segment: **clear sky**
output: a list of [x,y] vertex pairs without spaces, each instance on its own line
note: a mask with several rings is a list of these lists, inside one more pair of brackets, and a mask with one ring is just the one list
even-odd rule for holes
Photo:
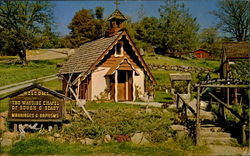
[[[95,9],[95,7],[100,6],[105,8],[104,13],[104,17],[108,17],[115,9],[115,3],[114,5],[115,0],[80,0],[76,1],[53,1],[50,3],[54,4],[54,11],[55,21],[57,24],[57,31],[62,35],[68,34],[70,30],[67,27],[71,21],[71,20],[76,12],[83,8],[88,9]],[[196,17],[201,29],[213,26],[215,26],[216,22],[216,18],[208,12],[210,12],[217,9],[218,0],[177,0],[181,3],[183,2],[189,10],[193,17]],[[158,10],[161,5],[165,5],[163,0],[119,0],[120,6],[119,4],[119,9],[123,14],[131,17],[134,22],[138,19],[138,15],[137,15],[139,8],[143,6],[146,16],[150,16],[159,17],[159,13]]]

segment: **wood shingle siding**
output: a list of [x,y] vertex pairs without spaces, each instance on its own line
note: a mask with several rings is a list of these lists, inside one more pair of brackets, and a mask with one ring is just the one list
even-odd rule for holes
[[75,54],[71,56],[67,62],[63,65],[60,71],[60,74],[75,73],[85,73],[90,67],[102,54],[115,40],[120,34],[119,32],[117,35],[111,37],[107,37],[103,38],[93,41],[86,43],[81,46],[76,50]]
[[249,43],[247,42],[225,42],[227,43],[223,43],[223,49],[225,57],[228,58],[234,59],[234,58],[238,59],[237,58],[241,59],[239,58],[249,58]]

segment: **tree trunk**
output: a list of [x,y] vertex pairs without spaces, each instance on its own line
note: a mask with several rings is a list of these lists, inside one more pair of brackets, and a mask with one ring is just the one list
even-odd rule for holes
[[28,63],[26,57],[26,49],[23,49],[19,51],[18,54],[19,57],[21,62],[22,62],[23,65],[27,65]]

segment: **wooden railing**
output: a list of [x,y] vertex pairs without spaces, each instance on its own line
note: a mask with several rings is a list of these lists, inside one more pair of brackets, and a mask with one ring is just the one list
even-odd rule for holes
[[225,103],[218,98],[216,96],[209,92],[208,94],[214,99],[218,102],[219,102],[221,107],[224,108],[225,108],[230,111],[233,115],[239,119],[241,124],[241,140],[243,144],[246,143],[246,134],[245,130],[246,132],[247,121],[245,112],[245,108],[246,107],[242,106],[242,115],[241,115],[230,107]]
[[181,99],[183,103],[181,110],[183,114],[183,110],[184,111],[184,115],[187,116],[187,109],[188,109],[192,112],[195,117],[196,115],[196,113],[194,109],[190,106],[189,105],[187,101],[186,103],[186,99],[185,101],[181,95],[177,93],[177,109],[179,109],[179,103]]

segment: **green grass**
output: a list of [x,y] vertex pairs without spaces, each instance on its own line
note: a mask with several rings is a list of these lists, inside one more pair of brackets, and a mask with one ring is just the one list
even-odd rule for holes
[[155,92],[155,96],[154,100],[161,103],[172,103],[173,101],[172,97],[169,93],[168,95],[165,91],[157,91]]
[[49,142],[49,141],[39,138],[32,138],[30,139],[21,141],[17,143],[11,148],[7,150],[8,154],[14,155],[18,154],[25,155],[119,155],[139,155],[146,156],[150,155],[165,156],[167,155],[171,156],[194,155],[205,154],[208,150],[203,146],[198,146],[196,147],[189,143],[188,146],[186,146],[172,140],[166,141],[168,142],[152,145],[151,144],[142,146],[143,145],[135,145],[130,143],[124,142],[120,143],[114,142],[98,145],[89,145],[73,144]]
[[15,60],[19,58],[16,56],[0,56],[0,61],[13,60]]
[[0,100],[0,112],[4,112],[4,111],[8,110],[8,105],[9,99],[7,98],[3,100]]
[[58,91],[62,90],[62,84],[61,80],[57,79],[56,79],[54,80],[53,80],[42,83],[42,85],[53,90],[58,90]]
[[165,56],[160,55],[157,55],[153,56],[145,56],[143,57],[146,62],[146,63],[150,64],[167,65],[176,65],[191,66],[202,67],[207,68],[218,69],[220,65],[220,63],[221,62],[212,60],[196,59],[187,60],[181,59],[173,58]]
[[14,83],[21,82],[27,80],[34,79],[45,76],[51,75],[57,73],[59,70],[59,68],[56,68],[56,64],[64,62],[64,59],[56,59],[52,60],[34,61],[30,61],[27,67],[20,64],[7,64],[1,63],[0,66],[0,76],[1,74],[0,81],[0,86],[2,86]]

